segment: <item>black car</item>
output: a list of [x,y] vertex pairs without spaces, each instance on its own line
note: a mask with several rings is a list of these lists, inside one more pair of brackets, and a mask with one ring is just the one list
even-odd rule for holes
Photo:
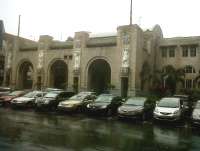
[[98,96],[95,100],[95,101],[87,105],[87,110],[89,114],[98,114],[107,115],[109,116],[117,113],[118,106],[119,107],[122,103],[122,98],[118,96],[111,94],[102,94]]
[[57,107],[59,103],[60,102],[66,100],[75,94],[73,93],[75,92],[61,91],[53,91],[49,92],[43,97],[36,100],[36,110],[42,109],[46,109],[55,110]]
[[129,97],[125,102],[123,105],[118,108],[118,117],[121,118],[139,119],[145,120],[146,119],[152,117],[153,114],[154,104],[151,102],[145,97]]

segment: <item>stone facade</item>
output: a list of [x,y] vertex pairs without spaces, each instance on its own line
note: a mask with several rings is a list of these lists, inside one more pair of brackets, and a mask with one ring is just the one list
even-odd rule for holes
[[[30,88],[38,88],[40,89],[48,87],[61,87],[68,90],[74,90],[78,91],[89,90],[93,90],[97,89],[102,92],[109,88],[114,93],[126,95],[134,95],[141,90],[142,84],[141,75],[142,69],[146,62],[150,69],[149,75],[150,73],[157,69],[162,69],[167,65],[172,65],[177,68],[181,67],[190,66],[194,67],[195,73],[188,74],[186,77],[189,79],[194,79],[199,73],[200,67],[198,66],[199,56],[199,49],[200,37],[172,38],[163,38],[162,30],[158,24],[153,29],[144,31],[137,25],[126,25],[124,26],[119,26],[116,33],[112,34],[93,35],[88,32],[83,31],[75,33],[75,36],[63,42],[59,41],[54,41],[52,37],[47,35],[40,36],[39,42],[37,42],[18,37],[5,33],[5,44],[4,49],[6,50],[5,57],[5,65],[4,84],[17,89]],[[187,47],[189,55],[185,57],[183,57],[182,51]],[[144,89],[148,90],[148,85]],[[190,54],[191,50],[193,54]]]

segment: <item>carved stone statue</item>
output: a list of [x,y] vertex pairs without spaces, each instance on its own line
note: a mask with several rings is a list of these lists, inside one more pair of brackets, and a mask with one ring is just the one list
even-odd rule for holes
[[7,69],[10,69],[11,65],[12,54],[13,53],[9,52],[7,58]]
[[129,53],[127,48],[126,47],[123,51],[122,58],[122,67],[129,67]]
[[43,62],[44,52],[43,50],[39,50],[38,59],[38,67],[40,70],[43,66]]
[[74,68],[76,69],[80,68],[80,52],[76,51],[75,53],[74,51]]

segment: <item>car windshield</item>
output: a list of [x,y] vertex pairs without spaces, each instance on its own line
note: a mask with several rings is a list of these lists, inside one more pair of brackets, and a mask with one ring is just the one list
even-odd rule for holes
[[161,99],[157,106],[160,107],[177,108],[179,107],[179,99],[177,98],[164,98],[162,99]]
[[32,98],[36,96],[35,95],[38,93],[36,92],[30,92],[26,94],[25,93],[24,97]]
[[94,101],[97,102],[101,102],[110,103],[112,100],[114,96],[110,95],[101,95]]
[[144,98],[139,98],[135,97],[137,98],[130,98],[126,101],[125,105],[139,106],[144,106],[144,103],[146,99]]
[[196,109],[200,109],[200,102],[197,102],[196,106],[195,107]]
[[82,93],[75,95],[68,99],[73,100],[82,100],[89,95],[86,93]]
[[17,96],[23,93],[23,91],[15,91],[11,93],[10,92],[9,96]]
[[48,93],[43,97],[48,98],[56,98],[58,95],[58,93],[52,92]]

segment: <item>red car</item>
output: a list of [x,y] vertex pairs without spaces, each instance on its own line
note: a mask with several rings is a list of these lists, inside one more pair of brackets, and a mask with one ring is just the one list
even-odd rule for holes
[[1,106],[5,106],[10,104],[12,99],[22,96],[27,93],[26,91],[22,91],[18,90],[20,91],[14,91],[8,94],[9,95],[1,96],[0,99],[0,104]]

